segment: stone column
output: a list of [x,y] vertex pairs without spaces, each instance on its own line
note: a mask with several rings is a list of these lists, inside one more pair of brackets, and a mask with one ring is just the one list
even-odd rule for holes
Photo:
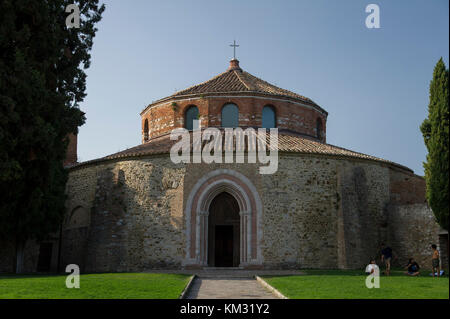
[[240,253],[241,257],[240,262],[242,266],[245,265],[249,262],[250,258],[251,246],[251,229],[250,212],[246,211],[242,211],[238,214],[240,214],[240,235],[241,233],[240,239],[241,237]]
[[197,237],[196,258],[199,264],[203,266],[208,266],[208,219],[209,211],[199,211],[197,215]]

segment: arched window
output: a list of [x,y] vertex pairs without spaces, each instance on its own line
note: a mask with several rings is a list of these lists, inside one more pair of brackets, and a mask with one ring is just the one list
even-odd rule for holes
[[276,126],[276,120],[275,111],[273,107],[271,106],[264,106],[262,112],[262,128],[275,128]]
[[221,116],[221,126],[224,127],[238,127],[239,125],[239,112],[238,107],[234,104],[230,103],[225,105],[222,109]]
[[322,120],[319,118],[317,118],[316,123],[316,130],[317,138],[320,140],[322,140],[323,136],[323,129]]
[[149,137],[149,132],[148,119],[145,119],[144,126],[144,140],[145,142],[148,141]]
[[199,112],[197,107],[195,106],[191,106],[186,110],[185,115],[185,128],[189,130],[197,129],[198,127],[198,123],[197,121],[197,125],[194,126],[194,120],[198,120],[199,116]]

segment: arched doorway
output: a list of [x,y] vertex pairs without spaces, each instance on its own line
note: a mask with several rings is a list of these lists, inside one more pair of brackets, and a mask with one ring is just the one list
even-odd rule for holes
[[215,267],[238,267],[240,262],[240,225],[239,204],[233,196],[226,192],[222,192],[215,197],[212,201],[209,208],[208,229],[208,265]]
[[[230,208],[232,219],[239,215],[238,239],[236,239],[233,226],[233,266],[236,263],[234,259],[237,253],[239,257],[238,267],[258,267],[264,264],[261,251],[262,233],[262,203],[254,185],[247,177],[240,173],[230,169],[218,169],[209,172],[200,178],[192,188],[187,199],[185,210],[186,232],[186,256],[182,263],[183,267],[198,268],[213,265],[217,266],[215,259],[215,249],[213,250],[214,259],[210,258],[211,251],[210,242],[217,236],[209,237],[210,225],[209,219],[211,213],[215,215],[216,206],[221,204],[211,204],[215,201],[219,202],[227,196],[232,196],[226,199]],[[230,234],[223,234],[218,238],[229,238]],[[222,232],[230,232],[230,230],[221,229]],[[239,248],[234,248],[238,242]]]

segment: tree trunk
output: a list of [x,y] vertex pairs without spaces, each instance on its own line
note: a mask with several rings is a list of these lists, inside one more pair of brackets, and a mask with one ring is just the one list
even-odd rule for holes
[[25,241],[21,240],[16,240],[16,265],[15,270],[16,274],[19,274],[23,272],[23,265]]

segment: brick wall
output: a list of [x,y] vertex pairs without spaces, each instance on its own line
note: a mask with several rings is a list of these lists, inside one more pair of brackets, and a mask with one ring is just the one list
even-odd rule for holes
[[389,177],[390,179],[390,187],[391,199],[392,203],[399,204],[407,205],[414,204],[422,204],[426,203],[425,190],[426,192],[426,183],[424,178],[415,174],[397,170],[391,169]]
[[69,142],[66,155],[66,158],[64,162],[64,165],[72,164],[77,162],[77,135],[71,134],[68,135]]
[[326,142],[326,116],[315,109],[300,105],[288,100],[279,100],[267,98],[256,97],[200,97],[184,100],[173,100],[152,106],[141,115],[142,125],[142,142],[145,142],[145,121],[147,120],[149,129],[148,136],[151,138],[170,132],[174,128],[184,127],[184,118],[187,108],[193,105],[198,107],[202,127],[212,126],[217,127],[221,127],[221,111],[223,106],[228,103],[233,103],[237,105],[239,109],[239,126],[244,126],[261,127],[262,123],[262,110],[264,106],[269,105],[275,109],[277,126],[280,129],[284,129],[315,137],[317,136],[316,125],[318,117],[322,122],[322,137],[321,141]]

